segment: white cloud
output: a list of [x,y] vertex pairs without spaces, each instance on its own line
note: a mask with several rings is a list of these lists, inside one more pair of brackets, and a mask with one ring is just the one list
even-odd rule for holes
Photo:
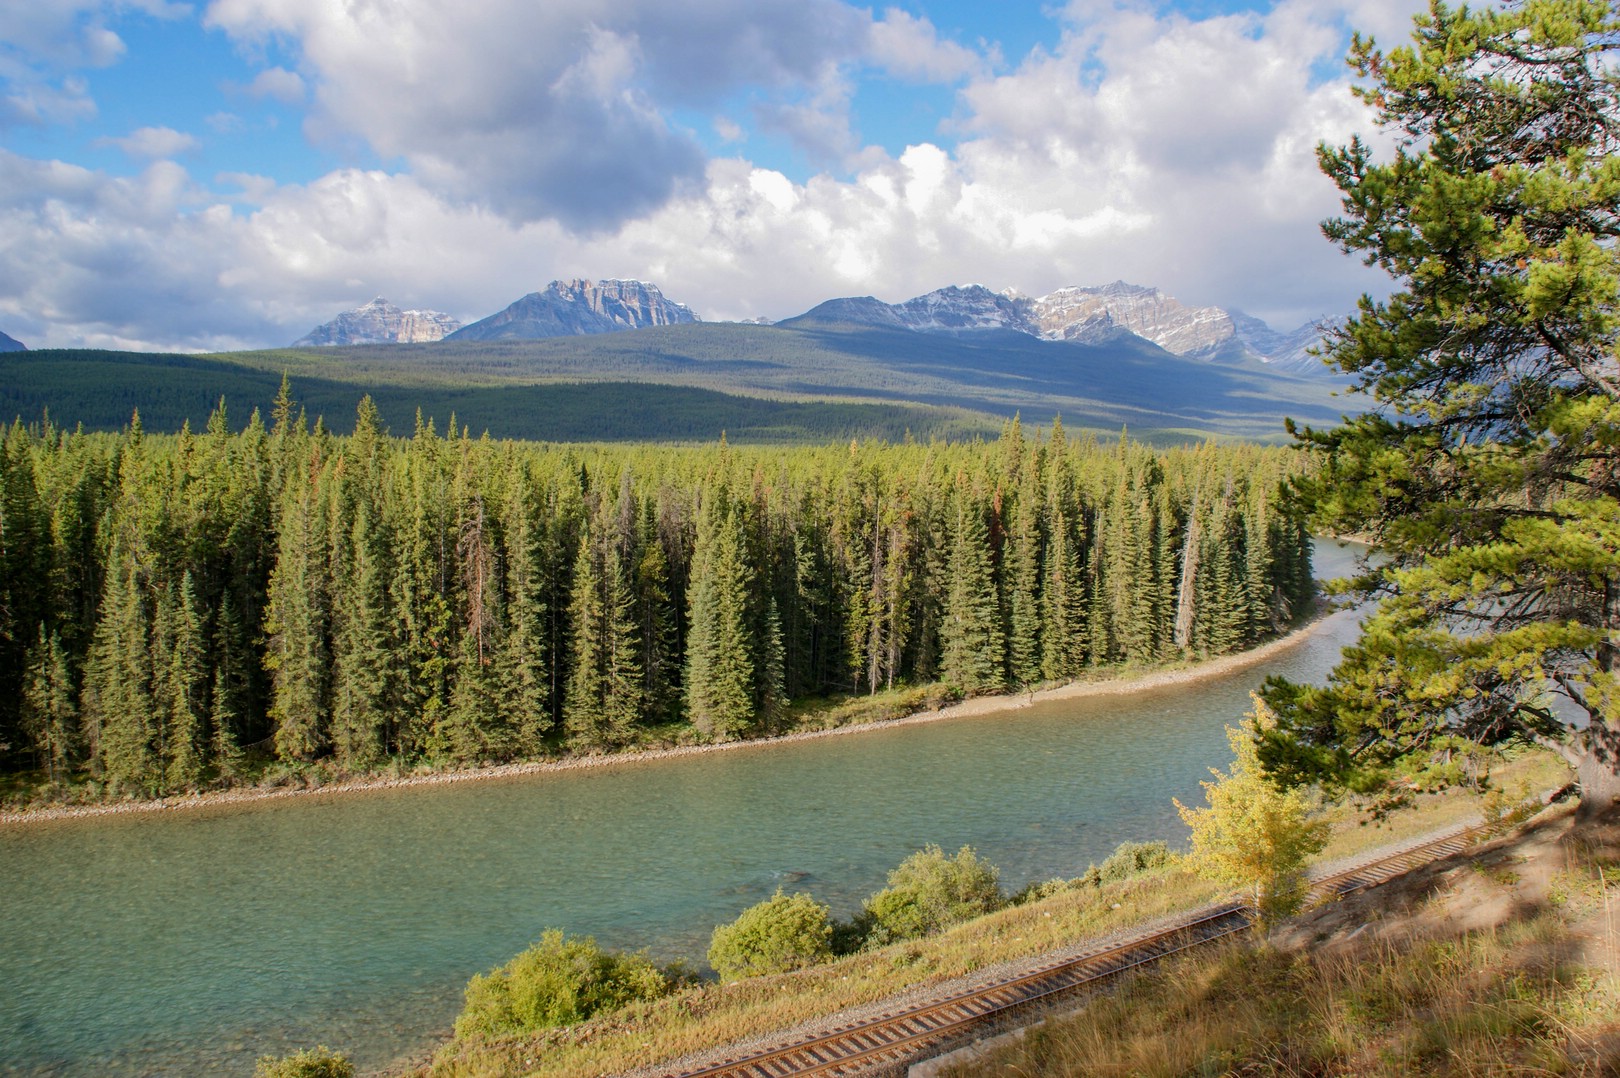
[[141,127],[124,137],[96,139],[96,144],[115,147],[132,157],[144,159],[172,158],[197,149],[200,143],[194,136],[168,127],[158,126]]
[[870,17],[836,0],[709,0],[673,6],[664,0],[625,0],[606,6],[591,0],[494,0],[469,10],[460,0],[422,0],[405,8],[308,0],[214,0],[206,21],[244,42],[275,35],[297,44],[300,71],[313,85],[316,109],[308,129],[317,137],[361,138],[383,157],[404,159],[424,182],[448,197],[489,207],[517,222],[553,217],[576,229],[605,230],[648,212],[703,178],[704,156],[692,136],[669,121],[669,109],[715,107],[742,89],[796,106],[802,91],[820,88],[826,67],[858,56]]
[[134,11],[156,18],[176,18],[190,10],[188,6],[157,0],[0,0],[0,105],[0,130],[12,126],[74,122],[92,118],[98,110],[79,71],[88,68],[104,68],[117,62],[125,55],[127,44],[106,23],[113,13]]
[[209,16],[239,35],[294,33],[322,123],[406,160],[409,172],[340,170],[304,186],[230,174],[231,195],[208,196],[166,162],[127,180],[0,153],[0,327],[33,343],[195,348],[278,345],[372,295],[481,318],[559,275],[644,277],[707,318],[790,317],[831,296],[873,294],[892,302],[946,284],[975,280],[1034,293],[1121,278],[1160,286],[1188,302],[1238,305],[1286,327],[1313,315],[1346,311],[1356,293],[1380,280],[1318,236],[1317,221],[1337,211],[1337,195],[1315,169],[1314,146],[1369,127],[1335,67],[1345,7],[1322,0],[1281,0],[1269,14],[1197,21],[1110,8],[1068,24],[1063,39],[1001,74],[973,73],[960,95],[958,144],[915,144],[896,157],[870,147],[847,158],[848,177],[821,175],[799,182],[741,159],[707,160],[663,117],[670,104],[726,106],[733,91],[776,87],[766,103],[814,107],[836,121],[842,50],[865,47],[861,19],[849,34],[746,50],[749,35],[796,24],[786,8],[720,0],[692,5],[696,26],[737,16],[713,45],[717,57],[741,48],[747,70],[730,80],[697,70],[696,37],[652,33],[680,20],[650,2],[597,8],[598,22],[577,18],[578,0],[513,8],[508,23],[456,27],[449,8],[426,3],[410,26],[391,25],[375,7],[310,0],[219,0]]
[[17,125],[34,126],[56,123],[69,123],[90,119],[97,114],[97,106],[88,91],[88,85],[83,79],[68,77],[53,85],[48,81],[22,80],[9,81],[7,92],[0,100],[0,129]]
[[280,67],[272,67],[259,73],[245,89],[252,96],[262,98],[270,98],[286,104],[298,104],[304,100],[306,91],[304,80],[296,73]]
[[824,70],[815,91],[803,100],[792,102],[766,102],[754,108],[754,122],[764,132],[786,137],[813,162],[822,167],[843,168],[861,147],[853,127],[850,107],[853,88],[835,65],[829,64]]
[[949,83],[983,72],[987,67],[985,58],[973,50],[954,42],[940,40],[930,20],[914,16],[899,8],[888,8],[881,19],[871,24],[868,50],[870,59],[896,76],[917,81]]

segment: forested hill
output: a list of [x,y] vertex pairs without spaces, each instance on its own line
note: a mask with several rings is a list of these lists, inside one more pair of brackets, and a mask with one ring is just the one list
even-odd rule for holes
[[382,767],[498,760],[632,743],[655,725],[682,739],[727,739],[775,728],[795,698],[938,681],[964,695],[1069,678],[1089,667],[1238,649],[1287,625],[1312,591],[1306,534],[1276,498],[1279,482],[1305,461],[1291,450],[1206,446],[1155,451],[1127,440],[1107,447],[1054,430],[1032,438],[1014,421],[994,443],[845,443],[828,447],[557,447],[440,435],[424,423],[409,440],[385,437],[367,400],[348,438],[304,426],[287,400],[237,434],[216,414],[197,435],[87,434],[12,424],[0,453],[0,737],[7,769],[40,768],[50,783],[91,780],[100,790],[149,794],[224,784],[269,765],[352,774]]
[[733,440],[820,440],[853,434],[889,437],[992,432],[1009,416],[1063,417],[1071,428],[1116,432],[1123,426],[1151,441],[1196,441],[1211,435],[1281,441],[1285,416],[1321,427],[1340,418],[1331,381],[1297,377],[1253,361],[1216,361],[1181,358],[1129,333],[1098,343],[1048,341],[1009,331],[957,336],[813,321],[792,327],[707,324],[656,327],[618,334],[506,342],[453,342],[236,353],[197,357],[73,351],[20,352],[0,360],[0,415],[37,419],[46,408],[59,423],[116,431],[137,407],[151,428],[175,429],[186,419],[197,429],[222,395],[242,422],[254,406],[267,407],[283,372],[291,376],[312,417],[323,414],[332,428],[346,431],[355,400],[369,392],[389,426],[405,429],[416,410],[500,437],[559,440],[708,440],[725,430]]
[[187,424],[199,430],[222,399],[228,403],[234,429],[240,431],[255,410],[267,414],[285,369],[297,369],[296,393],[311,419],[321,418],[334,433],[351,431],[356,401],[369,393],[387,426],[409,430],[417,413],[496,437],[551,441],[711,441],[724,432],[734,442],[822,442],[858,438],[901,439],[909,433],[919,438],[993,436],[1001,420],[979,411],[884,400],[773,399],[688,386],[617,380],[600,381],[492,382],[486,378],[458,384],[454,368],[369,355],[369,347],[357,359],[328,350],[310,354],[278,353],[268,362],[256,353],[226,358],[91,350],[41,350],[0,358],[0,416],[34,422],[46,417],[61,425],[111,432],[123,429],[137,411],[148,429],[175,431]]

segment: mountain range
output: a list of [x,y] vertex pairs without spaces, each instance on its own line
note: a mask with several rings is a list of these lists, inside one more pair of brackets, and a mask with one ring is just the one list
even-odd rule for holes
[[319,326],[294,343],[293,347],[317,346],[322,347],[388,343],[424,343],[438,341],[460,329],[463,323],[451,316],[438,311],[399,308],[380,296],[368,303],[339,315],[332,320]]
[[[776,325],[784,327],[831,325],[906,330],[928,334],[975,335],[989,331],[1013,332],[1049,341],[1103,343],[1128,333],[1179,357],[1213,361],[1251,360],[1294,373],[1320,373],[1324,367],[1308,350],[1319,341],[1319,330],[1311,323],[1284,334],[1239,311],[1186,305],[1157,289],[1118,281],[1099,287],[1070,287],[1036,298],[977,285],[945,287],[894,305],[869,297],[832,299]],[[431,311],[402,311],[379,298],[313,330],[293,346],[468,341],[518,341],[601,334],[701,322],[691,308],[668,299],[657,286],[637,280],[553,280],[544,291],[527,294],[498,313],[463,327],[451,316]]]
[[466,326],[449,336],[454,340],[523,340],[626,331],[655,326],[689,324],[700,320],[687,306],[668,300],[656,285],[632,280],[609,279],[598,282],[582,279],[565,281],[552,281],[544,291],[527,294],[500,312]]
[[0,332],[0,352],[26,351],[27,349],[23,343],[11,337],[3,332]]

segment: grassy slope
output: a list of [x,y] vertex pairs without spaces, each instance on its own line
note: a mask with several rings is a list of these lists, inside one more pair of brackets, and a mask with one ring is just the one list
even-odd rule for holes
[[1575,829],[1566,809],[1474,854],[1420,872],[1305,917],[1272,938],[1268,947],[1237,946],[1156,968],[1020,1041],[946,1070],[954,1078],[984,1078],[1127,1074],[1153,1078],[1193,1074],[1398,1076],[1620,1074],[1620,827]]
[[[533,1075],[555,1078],[618,1074],[690,1053],[713,1049],[746,1037],[765,1035],[924,986],[933,986],[1004,961],[1030,958],[1212,901],[1217,888],[1173,866],[1116,884],[1072,887],[1044,899],[969,922],[932,939],[894,945],[795,974],[751,979],[724,986],[708,985],[568,1029],[447,1045],[424,1074],[443,1076]],[[1352,810],[1342,806],[1333,813],[1335,836],[1325,857],[1346,857],[1456,823],[1480,812],[1479,798],[1454,791],[1420,798],[1417,806],[1376,827],[1364,826]],[[1562,766],[1542,755],[1509,764],[1499,775],[1505,784],[1544,788],[1564,782]]]
[[296,398],[343,430],[361,393],[370,392],[395,428],[408,426],[417,407],[444,423],[452,410],[463,424],[495,436],[558,440],[709,439],[725,428],[732,436],[765,440],[876,435],[961,436],[991,431],[1015,411],[1042,422],[1060,413],[1068,426],[1112,433],[1127,425],[1137,438],[1182,442],[1212,435],[1278,440],[1285,414],[1320,425],[1338,418],[1329,383],[1270,372],[1256,364],[1184,361],[1134,337],[1100,345],[1048,342],[1009,332],[959,338],[864,327],[809,325],[786,328],[703,323],[605,335],[518,342],[479,342],[273,350],[198,357],[60,350],[9,354],[0,361],[0,415],[36,418],[45,407],[62,423],[116,429],[137,406],[152,429],[174,429],[183,418],[198,426],[222,394],[240,419],[270,401],[283,371],[293,379]]

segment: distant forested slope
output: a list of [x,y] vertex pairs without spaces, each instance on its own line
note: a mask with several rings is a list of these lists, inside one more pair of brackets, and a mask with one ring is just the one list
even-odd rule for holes
[[624,333],[510,342],[447,342],[324,349],[287,349],[197,357],[63,351],[23,353],[0,360],[0,415],[36,418],[45,407],[63,422],[116,430],[138,406],[153,426],[168,429],[185,417],[197,426],[222,394],[242,420],[252,405],[268,402],[282,373],[290,374],[312,415],[348,416],[360,394],[370,393],[390,425],[409,423],[418,407],[444,421],[451,411],[474,431],[521,438],[606,440],[712,438],[723,428],[735,439],[824,438],[848,433],[896,437],[908,429],[920,437],[990,429],[1015,413],[1043,419],[1061,414],[1071,428],[1116,432],[1123,426],[1151,441],[1195,441],[1210,435],[1281,441],[1284,416],[1323,426],[1340,418],[1331,384],[1270,369],[1258,363],[1182,359],[1127,333],[1101,343],[1052,342],[1007,331],[958,336],[804,321],[791,327],[709,324],[660,327]]
[[[409,431],[418,411],[444,426],[453,418],[476,434],[544,441],[710,441],[723,433],[736,442],[803,442],[854,438],[957,437],[995,433],[996,419],[961,408],[919,405],[896,401],[782,400],[693,387],[626,381],[456,384],[454,368],[444,367],[436,378],[395,366],[348,365],[343,357],[318,352],[313,363],[289,352],[285,368],[296,370],[294,389],[310,418],[323,417],[331,431],[350,431],[357,399],[369,392],[387,426]],[[280,384],[282,369],[270,363],[193,356],[84,350],[51,350],[22,353],[0,359],[0,417],[36,421],[48,414],[55,423],[103,431],[121,430],[138,410],[148,429],[177,430],[185,423],[199,430],[222,398],[238,431],[255,408],[267,412]]]

